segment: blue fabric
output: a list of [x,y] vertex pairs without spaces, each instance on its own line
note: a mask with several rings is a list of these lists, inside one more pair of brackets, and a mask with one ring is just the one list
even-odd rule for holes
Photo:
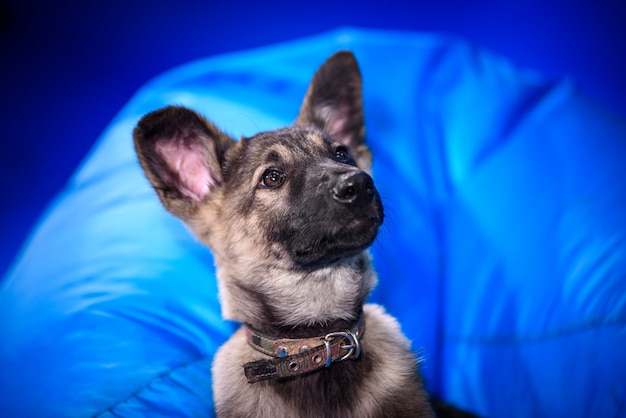
[[618,416],[626,403],[626,265],[626,124],[584,98],[568,80],[549,80],[456,39],[409,33],[342,30],[295,42],[198,61],[170,71],[143,87],[115,118],[35,230],[0,289],[0,416],[48,417],[53,416],[204,416],[212,414],[210,364],[214,352],[237,325],[221,321],[211,254],[194,240],[181,223],[165,212],[141,172],[132,147],[131,130],[143,114],[168,104],[184,104],[197,110],[236,137],[289,124],[294,119],[313,71],[337,49],[353,49],[362,67],[368,140],[374,155],[374,175],[389,216],[373,249],[380,282],[371,300],[384,304],[401,322],[416,351],[424,358],[422,370],[430,390],[459,406],[489,417]]

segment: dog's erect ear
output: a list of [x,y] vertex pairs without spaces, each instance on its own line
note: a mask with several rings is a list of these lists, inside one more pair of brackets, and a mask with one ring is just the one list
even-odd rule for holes
[[135,147],[140,163],[166,209],[178,217],[185,219],[194,212],[195,208],[222,182],[222,169],[226,152],[235,142],[232,138],[222,132],[200,115],[186,108],[171,106],[150,113],[141,119],[134,131],[134,139]]
[[312,125],[324,130],[329,133],[334,140],[354,150],[363,142],[365,133],[362,100],[361,74],[356,60],[352,52],[342,51],[333,55],[318,69],[313,78],[304,99],[296,124],[301,126]]

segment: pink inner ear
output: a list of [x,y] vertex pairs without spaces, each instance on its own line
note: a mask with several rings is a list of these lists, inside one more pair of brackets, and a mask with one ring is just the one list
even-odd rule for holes
[[212,173],[208,165],[207,157],[201,146],[194,144],[187,145],[182,143],[182,141],[170,141],[157,144],[157,150],[164,159],[170,170],[178,175],[179,181],[177,185],[181,193],[197,202],[202,201],[209,193],[212,187],[216,185],[218,181]]
[[350,132],[346,132],[346,127],[349,122],[349,107],[344,105],[340,106],[335,104],[332,106],[327,105],[325,106],[321,106],[316,109],[316,115],[320,120],[324,121],[324,128],[333,138],[335,140],[347,146],[351,146],[353,138],[351,136]]

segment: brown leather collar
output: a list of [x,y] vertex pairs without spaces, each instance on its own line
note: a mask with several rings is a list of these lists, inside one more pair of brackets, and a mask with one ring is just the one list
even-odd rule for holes
[[321,336],[299,339],[275,338],[260,333],[249,326],[245,324],[245,330],[248,343],[251,347],[260,352],[273,357],[272,359],[252,362],[244,364],[244,372],[249,383],[254,383],[266,380],[289,378],[312,372],[345,360],[358,358],[361,351],[360,340],[363,336],[365,329],[364,316],[362,312],[358,319],[349,329],[331,333]]

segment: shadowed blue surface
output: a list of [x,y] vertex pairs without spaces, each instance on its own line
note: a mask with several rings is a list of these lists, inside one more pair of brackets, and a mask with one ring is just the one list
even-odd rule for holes
[[362,68],[368,141],[374,155],[374,176],[389,215],[373,251],[380,282],[372,298],[394,314],[424,360],[421,368],[431,391],[456,404],[485,416],[617,416],[624,413],[626,386],[626,189],[621,179],[625,178],[626,124],[584,98],[568,80],[550,80],[453,38],[410,33],[344,30],[285,44],[197,61],[165,73],[142,88],[114,119],[66,188],[44,216],[18,263],[3,281],[0,296],[0,361],[2,393],[0,416],[203,416],[212,411],[210,365],[213,353],[234,328],[220,319],[211,256],[163,209],[142,174],[132,148],[131,130],[143,114],[167,104],[183,104],[199,111],[235,137],[275,128],[293,121],[313,71],[337,49],[353,49]]

